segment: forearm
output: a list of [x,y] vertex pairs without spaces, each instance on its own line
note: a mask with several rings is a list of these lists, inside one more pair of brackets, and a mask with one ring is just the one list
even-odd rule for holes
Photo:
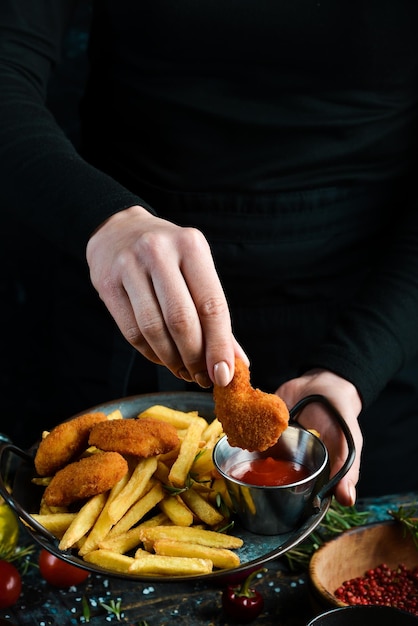
[[140,199],[111,178],[84,161],[60,128],[45,104],[49,77],[59,60],[61,41],[74,4],[73,0],[40,0],[32,4],[15,0],[4,0],[0,8],[0,140],[0,198],[2,206],[17,219],[44,236],[61,248],[84,259],[86,245],[91,232],[111,215],[118,211],[138,203]]
[[28,98],[10,78],[8,82],[3,79],[1,83],[3,96],[0,106],[0,185],[2,204],[16,218],[41,233],[60,247],[84,258],[84,250],[90,234],[100,223],[117,211],[139,203],[140,199],[112,179],[85,162],[78,154],[41,101],[35,97]]

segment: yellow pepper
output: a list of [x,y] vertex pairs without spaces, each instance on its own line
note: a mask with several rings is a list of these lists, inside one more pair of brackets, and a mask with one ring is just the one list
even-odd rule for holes
[[3,501],[0,504],[0,552],[8,552],[16,547],[19,535],[19,523],[16,515],[9,505]]

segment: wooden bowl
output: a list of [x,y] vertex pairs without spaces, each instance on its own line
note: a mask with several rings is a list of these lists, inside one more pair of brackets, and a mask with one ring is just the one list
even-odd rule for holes
[[418,566],[418,550],[410,533],[406,533],[400,523],[393,521],[387,521],[361,526],[345,531],[320,547],[312,556],[309,568],[309,579],[314,600],[318,601],[320,605],[331,607],[343,607],[347,605],[335,597],[334,592],[346,580],[365,575],[366,571],[383,563],[393,568],[403,563],[408,569]]

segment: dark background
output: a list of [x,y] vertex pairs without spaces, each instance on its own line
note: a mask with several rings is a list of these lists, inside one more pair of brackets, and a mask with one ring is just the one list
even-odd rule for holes
[[[18,445],[26,446],[34,442],[48,419],[57,421],[70,416],[63,405],[58,416],[46,415],[48,402],[53,392],[55,371],[54,363],[59,351],[52,333],[54,303],[52,299],[51,282],[54,268],[59,264],[59,253],[46,242],[14,221],[12,216],[6,214],[1,236],[0,259],[2,270],[0,280],[0,294],[2,305],[1,330],[0,371],[1,399],[0,404],[0,431],[7,434]],[[82,0],[66,39],[62,60],[51,83],[49,95],[49,105],[65,132],[78,145],[78,107],[87,71],[87,49],[90,12],[90,2]]]

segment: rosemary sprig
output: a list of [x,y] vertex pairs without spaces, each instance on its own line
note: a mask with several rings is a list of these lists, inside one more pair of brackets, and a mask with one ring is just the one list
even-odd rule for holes
[[397,511],[388,510],[388,514],[392,516],[395,520],[402,524],[405,530],[405,533],[410,533],[413,539],[415,545],[418,550],[418,509],[414,507],[405,507],[401,506]]
[[216,492],[215,499],[215,504],[219,511],[223,516],[225,519],[229,519],[231,516],[231,512],[223,496],[220,492]]
[[329,538],[345,530],[365,523],[369,514],[367,511],[363,512],[358,511],[354,506],[349,507],[345,507],[341,505],[333,498],[330,506],[316,532],[310,534],[308,538],[298,546],[288,551],[284,555],[291,570],[299,569],[305,569],[308,565],[312,554]]
[[32,544],[28,546],[24,547],[16,546],[18,547],[12,546],[12,547],[2,543],[0,545],[0,559],[5,560],[9,562],[15,562],[18,568],[22,574],[25,574],[31,564],[29,556],[30,557],[35,550],[35,546]]
[[197,473],[193,473],[193,471],[190,475],[191,481],[198,484],[205,485],[205,484],[209,486],[212,482],[212,479],[210,478],[205,478],[199,479],[199,475]]
[[121,622],[122,613],[121,604],[121,600],[119,599],[116,601],[112,599],[110,599],[109,604],[102,602],[100,602],[100,606],[107,610],[109,614],[114,614],[119,622],[120,620]]
[[345,507],[341,505],[333,498],[332,502],[323,520],[320,525],[318,530],[325,531],[326,534],[336,534],[344,530],[364,524],[369,516],[369,512],[365,511],[361,512],[356,509],[355,506]]
[[184,492],[191,488],[193,484],[193,480],[189,473],[188,472],[185,482],[184,487],[180,487],[178,488],[168,484],[163,483],[163,487],[171,496],[179,495]]

